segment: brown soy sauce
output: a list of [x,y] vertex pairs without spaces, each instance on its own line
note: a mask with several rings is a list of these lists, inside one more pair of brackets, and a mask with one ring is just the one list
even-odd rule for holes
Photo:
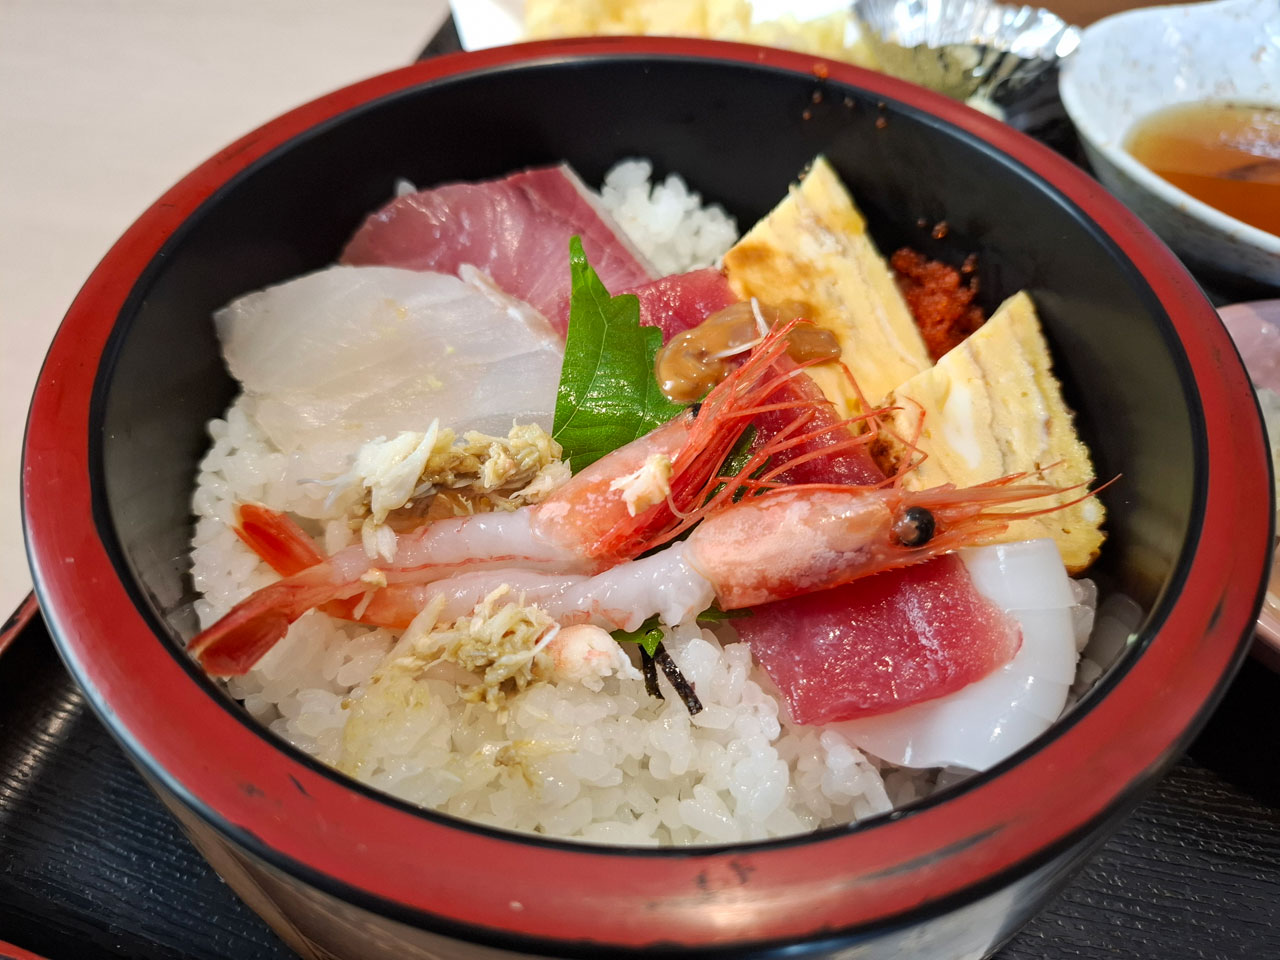
[[1200,102],[1167,107],[1140,120],[1129,134],[1125,146],[1129,153],[1158,175],[1189,194],[1228,215],[1270,233],[1280,235],[1280,107],[1218,102]]

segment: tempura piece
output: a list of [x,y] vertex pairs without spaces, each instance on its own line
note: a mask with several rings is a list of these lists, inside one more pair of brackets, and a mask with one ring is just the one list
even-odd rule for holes
[[528,39],[598,35],[652,35],[702,37],[762,44],[847,61],[874,69],[876,60],[845,5],[832,4],[831,12],[802,20],[789,13],[775,19],[757,19],[750,0],[543,0],[525,0],[525,28]]

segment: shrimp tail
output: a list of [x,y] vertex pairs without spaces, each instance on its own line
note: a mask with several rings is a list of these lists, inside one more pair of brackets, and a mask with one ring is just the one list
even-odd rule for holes
[[[327,559],[309,535],[291,518],[285,514],[258,504],[247,503],[236,506],[234,530],[237,536],[282,577],[291,577],[323,562]],[[334,618],[385,626],[377,617],[361,611],[363,597],[358,596],[345,599],[331,600],[318,608]]]
[[255,503],[242,503],[235,507],[233,529],[237,536],[264,561],[283,577],[291,576],[322,562],[326,559],[315,543],[298,524],[285,514]]
[[243,675],[286,634],[291,622],[283,612],[271,609],[251,611],[234,610],[212,627],[198,635],[188,647],[188,651],[197,658],[205,672],[212,676],[226,677]]
[[285,635],[290,625],[309,610],[319,607],[329,612],[329,605],[339,603],[369,589],[368,584],[346,578],[331,563],[322,562],[259,590],[238,604],[214,624],[194,637],[187,645],[188,653],[196,657],[209,675],[232,676],[244,674]]

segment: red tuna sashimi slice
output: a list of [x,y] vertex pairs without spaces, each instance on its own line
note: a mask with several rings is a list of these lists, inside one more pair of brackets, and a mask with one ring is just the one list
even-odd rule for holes
[[704,268],[681,274],[665,277],[637,287],[619,292],[638,295],[641,324],[659,327],[662,331],[664,343],[675,335],[699,325],[710,315],[738,301],[721,271],[711,268]]
[[952,554],[925,563],[879,574],[838,588],[754,608],[751,616],[734,622],[753,653],[784,695],[791,718],[798,724],[823,724],[883,713],[954,692],[1012,660],[1022,641],[1016,622],[976,591],[962,560]]
[[531,169],[491,182],[448,184],[399,197],[368,218],[344,249],[340,262],[352,265],[381,265],[453,274],[466,263],[485,271],[503,292],[534,306],[563,334],[567,325],[570,279],[568,263],[569,239],[580,235],[587,258],[608,290],[620,290],[644,284],[653,278],[653,272],[591,196],[585,185],[567,165]]
[[[885,479],[865,444],[824,452],[847,440],[849,435],[847,427],[837,426],[841,418],[813,379],[802,372],[794,374],[785,386],[770,397],[772,403],[805,401],[813,415],[801,432],[813,435],[804,442],[777,454],[772,458],[771,467],[794,461],[800,462],[775,478],[785,483],[828,483],[862,485],[876,484]],[[757,432],[753,445],[758,447],[772,438],[795,417],[793,410],[780,410],[759,414],[753,422]],[[794,371],[797,365],[785,356],[778,364],[780,371]]]

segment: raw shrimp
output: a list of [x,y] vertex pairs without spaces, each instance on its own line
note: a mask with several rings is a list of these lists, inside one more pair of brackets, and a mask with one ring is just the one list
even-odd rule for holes
[[944,766],[986,771],[1043,733],[1061,714],[1076,674],[1077,644],[1071,611],[1077,602],[1057,548],[1052,540],[1034,540],[959,551],[978,590],[1019,622],[1023,644],[1009,663],[955,692],[880,715],[848,721],[829,727],[853,744],[894,765],[922,768]]
[[652,615],[671,626],[690,621],[714,603],[724,610],[740,609],[840,585],[874,573],[916,563],[1002,533],[1011,514],[990,512],[989,506],[1041,497],[1061,490],[1048,484],[1016,484],[1009,480],[962,490],[949,487],[914,493],[896,487],[828,489],[787,488],[728,505],[703,521],[687,539],[646,557],[617,565],[593,577],[556,576],[516,570],[480,572],[415,588],[408,575],[399,575],[383,596],[384,626],[404,626],[429,598],[444,593],[463,613],[500,579],[562,623],[589,622],[611,629],[634,630]]
[[[285,524],[260,510],[239,534],[287,578],[255,593],[190,642],[189,650],[211,669],[216,660],[219,672],[244,672],[284,634],[291,623],[312,607],[373,623],[404,623],[405,604],[431,582],[487,569],[517,568],[562,577],[592,575],[664,543],[691,527],[711,505],[724,502],[727,491],[712,495],[720,480],[716,474],[752,419],[761,412],[794,408],[796,416],[751,463],[819,433],[841,432],[843,445],[865,444],[870,436],[853,437],[845,420],[803,433],[811,414],[803,400],[767,402],[800,368],[779,372],[775,365],[786,349],[791,323],[766,334],[747,360],[693,409],[587,467],[541,503],[506,513],[488,513],[434,522],[398,538],[391,560],[371,559],[359,544],[322,559],[294,536],[270,542]],[[645,506],[632,495],[629,482],[657,462],[671,471],[659,498]]]
[[[551,573],[527,568],[474,570],[447,578],[429,579],[416,569],[388,569],[351,577],[335,599],[372,591],[353,615],[367,622],[402,630],[427,603],[445,597],[445,616],[461,616],[501,583],[563,624],[590,623],[609,629],[635,629],[653,614],[671,626],[687,622],[715,603],[727,611],[837,586],[864,576],[918,562],[1000,534],[1011,518],[1027,514],[1000,512],[992,508],[1061,492],[1055,485],[1022,483],[1020,474],[963,490],[948,486],[912,493],[897,485],[882,487],[811,485],[764,489],[759,495],[733,502],[727,488],[707,503],[706,516],[686,539],[640,559],[622,562],[592,576],[575,572]],[[244,673],[283,633],[291,618],[336,596],[323,563],[260,591],[194,640],[191,646],[209,673]],[[728,486],[734,489],[753,468],[752,460]]]

